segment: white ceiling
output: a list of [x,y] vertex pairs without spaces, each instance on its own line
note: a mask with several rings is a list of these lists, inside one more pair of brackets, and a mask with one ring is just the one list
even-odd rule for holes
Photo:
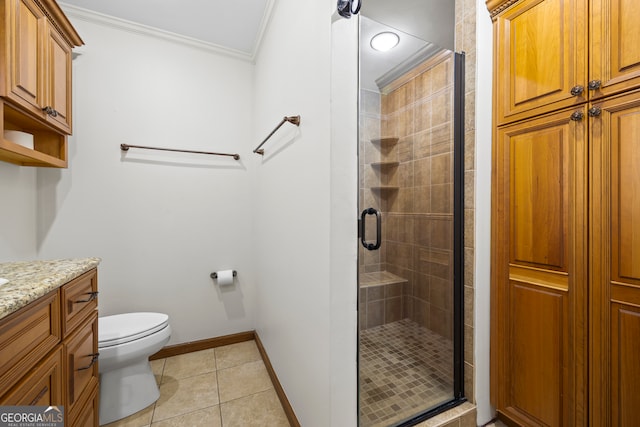
[[261,32],[266,24],[273,0],[111,0],[64,0],[59,3],[63,6],[67,4],[124,20],[188,37],[245,54],[251,57],[255,55]]
[[[61,0],[60,5],[68,12],[82,13],[89,11],[92,16],[98,14],[114,17],[127,23],[141,24],[161,31],[187,38],[245,59],[255,58],[261,38],[276,0]],[[372,72],[370,86],[374,87],[373,80],[378,78],[426,44],[453,49],[455,20],[454,13],[454,0],[405,0],[400,3],[388,0],[363,0],[362,15],[372,20],[368,23],[363,19],[363,37],[368,38],[384,25],[403,35],[399,49],[384,55],[369,49],[368,42],[364,41],[361,56],[364,66]]]

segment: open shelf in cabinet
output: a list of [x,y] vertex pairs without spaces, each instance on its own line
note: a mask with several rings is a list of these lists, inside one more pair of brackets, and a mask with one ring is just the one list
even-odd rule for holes
[[22,146],[0,137],[0,160],[19,165],[28,166],[67,168],[67,140],[65,135],[56,132],[29,116],[13,108],[4,101],[0,101],[0,109],[2,110],[3,126],[0,125],[0,136],[7,130],[14,130],[23,131],[34,135],[34,149]]

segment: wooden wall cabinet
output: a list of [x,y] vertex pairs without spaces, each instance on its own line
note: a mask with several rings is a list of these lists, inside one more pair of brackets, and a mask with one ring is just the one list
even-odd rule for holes
[[97,271],[93,269],[5,318],[0,321],[0,405],[20,405],[65,406],[65,426],[98,426],[98,384],[99,380],[98,361]]
[[2,71],[4,75],[0,84],[0,93],[3,105],[3,125],[1,130],[20,130],[34,135],[34,151],[4,139],[0,141],[0,159],[23,165],[66,167],[66,135],[71,134],[71,122],[72,48],[83,43],[54,0],[1,0],[0,5],[3,15],[3,25],[1,31],[0,64],[4,64]]
[[640,418],[640,236],[640,84],[640,8],[634,0],[487,0],[494,22],[494,113],[492,227],[491,400],[503,420],[512,425],[533,426],[635,426]]
[[[568,0],[562,1],[540,0],[506,1],[490,0],[486,3],[495,15],[495,71],[505,79],[496,86],[496,120],[498,125],[504,124],[615,94],[624,91],[640,87],[640,37],[637,30],[637,23],[640,16],[636,2],[632,0]],[[512,5],[498,13],[506,5]]]

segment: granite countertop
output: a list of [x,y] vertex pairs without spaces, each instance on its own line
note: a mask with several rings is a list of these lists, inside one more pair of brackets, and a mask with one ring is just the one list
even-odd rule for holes
[[0,278],[8,280],[8,282],[0,285],[0,319],[16,311],[93,268],[97,267],[101,260],[100,258],[76,258],[69,259],[27,261],[0,263]]

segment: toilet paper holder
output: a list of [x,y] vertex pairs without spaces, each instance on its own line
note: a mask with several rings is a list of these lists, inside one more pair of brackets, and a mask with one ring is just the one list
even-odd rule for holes
[[[216,272],[212,272],[210,275],[211,278],[213,279],[217,279],[218,277],[218,273]],[[237,271],[235,270],[233,270],[233,277],[236,277],[237,275]]]

